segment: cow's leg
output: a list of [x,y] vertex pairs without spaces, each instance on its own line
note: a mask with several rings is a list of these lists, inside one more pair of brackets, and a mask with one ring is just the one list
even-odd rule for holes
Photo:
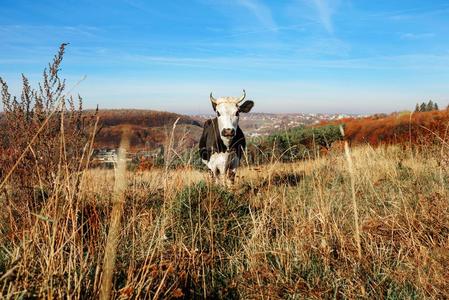
[[230,167],[234,165],[235,164],[231,164],[232,162],[232,156],[230,161],[230,155],[227,153],[219,153],[217,154],[213,154],[207,165],[212,172],[214,177],[217,184],[221,184],[225,186],[227,186],[227,181],[229,176],[228,174]]
[[239,160],[237,156],[233,156],[235,157],[232,157],[228,165],[227,173],[227,177],[231,185],[235,185],[235,181],[236,171],[239,164]]
[[215,177],[216,177],[213,170],[211,169],[209,169],[207,173],[207,177],[206,178],[209,183],[215,182]]
[[207,176],[206,179],[208,182],[212,182],[212,180],[215,180],[214,168],[209,164],[209,161],[203,159],[202,161],[208,168]]
[[215,184],[220,184],[221,182],[221,174],[219,169],[217,168],[216,167],[214,174],[214,178]]
[[222,184],[220,185],[226,186],[226,170],[224,169],[220,169],[219,171],[219,175],[217,179],[217,184]]
[[217,181],[217,180],[219,176],[219,170],[215,167],[217,166],[209,166],[209,179],[210,177],[212,182],[213,181],[216,185]]
[[228,181],[231,185],[234,185],[235,181],[236,171],[236,169],[228,169],[227,173],[227,177]]
[[208,166],[210,173],[209,173],[212,179],[215,184],[219,183],[219,179],[220,171],[219,167],[217,164],[217,158],[215,154],[213,154],[210,159],[210,160],[205,162],[203,159],[203,162]]
[[217,174],[218,172],[217,180],[217,184],[221,184],[225,186],[226,186],[226,159],[227,159],[226,155],[222,154],[217,161]]

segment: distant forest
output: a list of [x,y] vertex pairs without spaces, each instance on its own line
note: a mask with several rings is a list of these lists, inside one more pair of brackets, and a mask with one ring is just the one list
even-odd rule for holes
[[105,127],[127,124],[130,125],[135,125],[147,127],[153,127],[164,126],[168,124],[172,124],[179,118],[178,124],[199,126],[203,126],[199,122],[187,116],[169,112],[165,112],[150,110],[122,109],[113,110],[107,109],[109,110],[99,110],[98,114],[101,120],[101,124]]
[[422,112],[435,111],[439,110],[438,104],[436,103],[431,100],[427,103],[423,102],[421,104],[417,103],[415,107],[415,112]]
[[[95,148],[119,148],[123,130],[130,132],[130,143],[131,151],[136,151],[146,149],[154,149],[165,143],[172,126],[178,118],[176,135],[183,135],[186,145],[190,146],[196,143],[195,135],[200,137],[202,125],[196,120],[191,117],[174,113],[149,110],[139,110],[121,109],[117,110],[101,110],[97,113],[100,118],[100,129],[96,136],[95,143]],[[196,134],[188,134],[190,131]]]

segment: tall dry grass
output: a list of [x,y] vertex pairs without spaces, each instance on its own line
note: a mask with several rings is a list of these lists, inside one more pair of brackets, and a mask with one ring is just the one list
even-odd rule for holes
[[[288,164],[276,162],[255,168],[245,165],[240,171],[237,185],[233,191],[211,184],[205,173],[195,170],[187,164],[181,169],[156,169],[144,172],[126,174],[128,184],[124,192],[123,221],[120,231],[111,294],[111,298],[177,298],[208,297],[253,299],[298,298],[448,298],[449,227],[448,174],[439,149],[411,153],[398,147],[376,148],[366,146],[353,149],[351,154],[354,190],[351,186],[351,176],[344,153],[333,153],[328,156],[302,162]],[[114,171],[90,170],[85,175],[85,183],[80,190],[74,190],[70,175],[58,184],[42,210],[29,216],[32,226],[23,230],[18,238],[12,239],[11,227],[2,229],[0,255],[0,283],[2,295],[7,298],[26,297],[63,297],[84,298],[97,297],[101,289],[102,266],[114,193]],[[360,229],[360,246],[354,233],[353,198],[357,204]],[[13,222],[8,214],[8,206],[14,202],[2,200],[1,224]]]
[[120,238],[123,210],[125,203],[124,195],[127,188],[126,168],[127,168],[126,154],[129,147],[129,132],[124,132],[123,134],[116,165],[115,172],[114,188],[113,193],[112,206],[110,223],[103,261],[103,269],[100,295],[100,299],[110,299],[111,295],[113,275],[115,268],[115,264],[117,253],[117,248]]

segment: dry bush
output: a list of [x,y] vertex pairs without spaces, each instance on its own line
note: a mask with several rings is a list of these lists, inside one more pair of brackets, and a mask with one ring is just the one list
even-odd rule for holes
[[[22,74],[22,92],[20,97],[12,96],[9,92],[7,83],[0,78],[2,92],[1,96],[4,110],[0,117],[0,187],[0,201],[7,206],[7,211],[3,213],[8,216],[8,221],[1,224],[1,232],[4,236],[23,238],[24,233],[34,224],[33,215],[39,215],[49,204],[48,200],[53,197],[65,197],[64,193],[70,189],[72,194],[70,198],[75,197],[80,181],[79,172],[87,167],[90,150],[89,143],[93,136],[93,128],[95,124],[95,115],[85,116],[82,109],[82,98],[79,96],[75,99],[67,94],[65,81],[59,77],[60,66],[64,55],[66,44],[62,44],[52,62],[43,72],[43,77],[36,90],[32,88],[27,78]],[[72,181],[70,187],[61,189],[60,183],[68,180]]]
[[[83,149],[88,137],[87,127],[91,124],[84,119],[82,113],[82,99],[78,96],[77,100],[64,94],[66,89],[65,80],[60,79],[59,70],[63,57],[66,44],[62,44],[53,61],[43,73],[43,79],[36,91],[31,87],[27,78],[22,74],[22,92],[20,99],[9,94],[7,82],[0,78],[2,89],[2,99],[4,112],[1,121],[2,129],[0,139],[0,145],[2,154],[0,163],[1,173],[6,174],[25,150],[27,154],[22,160],[11,178],[14,187],[30,189],[37,185],[47,186],[54,181],[57,168],[62,165],[67,166],[69,172],[76,168],[83,153]],[[51,118],[45,125],[36,142],[27,148],[28,144],[32,138],[43,125],[47,118]],[[52,114],[53,110],[57,110],[57,114]]]
[[[96,116],[85,117],[82,108],[82,99],[79,95],[76,100],[71,96],[66,95],[66,82],[59,77],[60,66],[64,55],[66,44],[62,44],[52,62],[44,71],[42,80],[37,90],[31,87],[27,78],[22,74],[22,93],[20,98],[10,95],[6,81],[0,78],[2,92],[3,112],[0,121],[2,129],[0,133],[0,170],[2,186],[8,186],[1,191],[4,197],[13,204],[10,213],[13,219],[28,218],[30,213],[38,213],[45,204],[46,200],[54,190],[54,183],[62,180],[62,176],[72,176],[85,162],[90,150],[86,147]],[[3,182],[8,173],[14,167],[16,167],[7,182]],[[34,136],[38,136],[34,143],[30,144]]]

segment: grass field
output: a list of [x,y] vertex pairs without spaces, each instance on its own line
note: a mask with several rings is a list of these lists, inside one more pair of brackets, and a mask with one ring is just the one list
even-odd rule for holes
[[41,197],[38,212],[28,207],[18,222],[13,195],[4,192],[1,196],[0,275],[0,294],[7,298],[41,297],[50,298],[89,298],[98,296],[102,288],[103,261],[111,222],[111,207],[117,203],[122,215],[118,233],[111,295],[115,298],[210,298],[217,297],[230,299],[377,298],[400,299],[449,297],[449,203],[448,199],[449,175],[445,163],[446,152],[437,149],[418,152],[395,147],[375,148],[364,146],[353,149],[351,168],[344,153],[331,153],[324,157],[290,164],[273,162],[260,167],[244,166],[240,169],[235,187],[228,189],[213,184],[206,173],[186,166],[180,170],[156,169],[139,173],[129,172],[119,174],[113,170],[91,170],[62,176],[47,198]]

